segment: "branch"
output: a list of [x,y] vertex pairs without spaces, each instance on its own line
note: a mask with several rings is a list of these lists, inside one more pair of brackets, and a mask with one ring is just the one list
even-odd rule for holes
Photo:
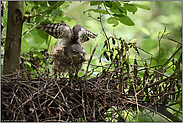
[[85,80],[86,80],[89,67],[90,64],[95,51],[97,46],[98,46],[98,42],[95,47],[89,60],[88,63],[85,76]]
[[[100,25],[101,23],[102,31],[103,31],[106,38],[108,42],[108,45],[109,43],[109,39],[104,29],[101,18],[102,18],[102,16],[100,12],[99,3],[98,1],[98,9],[100,17],[99,16]],[[109,44],[109,49],[110,49],[110,45]]]

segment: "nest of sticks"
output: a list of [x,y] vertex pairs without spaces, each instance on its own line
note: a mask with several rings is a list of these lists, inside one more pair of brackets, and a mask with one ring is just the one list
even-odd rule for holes
[[[134,48],[137,54],[139,49],[134,45],[136,44],[126,43],[121,41],[121,46],[109,52],[109,49],[103,52],[103,56],[112,61],[108,66],[109,67],[94,66],[92,70],[88,72],[88,66],[86,74],[80,77],[76,77],[68,78],[69,77],[55,78],[50,76],[45,72],[36,76],[31,76],[27,70],[23,69],[10,75],[5,75],[1,77],[1,107],[2,121],[6,122],[15,121],[33,122],[38,121],[42,122],[53,121],[61,121],[65,122],[76,121],[115,121],[122,122],[127,120],[129,112],[133,113],[139,110],[141,111],[146,110],[157,113],[157,114],[161,115],[160,111],[156,109],[167,105],[169,101],[173,101],[176,99],[171,97],[176,94],[177,99],[181,93],[181,77],[177,76],[181,74],[181,70],[174,74],[168,77],[161,71],[150,68],[146,64],[143,66],[138,64],[136,58],[133,65],[126,61],[129,48]],[[97,67],[102,67],[102,71],[94,77],[90,77]],[[111,52],[117,52],[115,57],[108,54]],[[88,64],[89,67],[92,58],[92,55]],[[123,113],[128,112],[125,116]]]

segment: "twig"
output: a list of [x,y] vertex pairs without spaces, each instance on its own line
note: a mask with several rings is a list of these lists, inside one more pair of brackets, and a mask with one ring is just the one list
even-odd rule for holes
[[138,65],[131,65],[129,66],[133,66],[137,67],[135,66],[140,67],[144,67],[151,70],[164,76],[168,77],[170,77],[158,71],[146,66]]
[[165,65],[175,56],[180,49],[182,49],[182,46],[180,46],[173,54],[161,67],[160,69],[162,69],[164,66]]
[[33,29],[38,25],[42,22],[40,22],[35,25],[25,33],[22,37],[22,39]]
[[[40,92],[51,98],[54,99],[54,97],[44,92],[41,92],[43,90],[38,90],[38,89],[31,86],[27,84],[20,82],[18,82],[19,84],[27,86],[39,92],[36,93]],[[55,99],[55,101],[56,101],[60,104],[68,108],[71,108],[66,105],[60,102],[59,100]],[[30,102],[30,99],[25,102],[23,104],[28,102],[29,100]],[[20,107],[23,105],[19,106]]]
[[[137,104],[140,106],[147,109],[152,111],[156,113],[166,119],[167,121],[172,122],[171,120],[160,113],[148,107],[146,107],[140,104]],[[125,100],[126,101],[132,104],[136,104],[137,103]],[[123,100],[124,100],[124,99],[123,98]]]
[[31,102],[33,106],[36,117],[36,121],[39,122],[39,120],[38,116],[34,102],[31,100]]
[[158,36],[158,40],[159,52],[159,57],[160,55],[160,42],[164,35],[166,31],[166,26],[165,28],[161,36],[160,37],[161,32],[159,32]]
[[62,92],[62,89],[69,84],[68,82],[64,85],[66,86],[63,86],[60,90],[60,88],[56,81],[55,82],[55,83],[57,86],[61,95],[63,99],[65,104],[68,106],[68,105],[64,96]]
[[109,48],[110,50],[110,46],[109,39],[105,31],[102,23],[102,18],[101,20],[102,16],[100,12],[99,1],[98,3],[98,9],[100,17],[99,20],[102,28],[102,32],[103,31],[106,38],[108,42]]
[[95,51],[98,45],[98,42],[95,47],[89,60],[88,63],[85,76],[85,80],[86,80],[89,67],[91,61]]
[[133,96],[135,96],[135,100],[137,108],[137,123],[138,121],[139,114],[138,113],[139,111],[138,104],[139,106],[137,96],[136,89],[134,85],[134,82],[132,82],[132,84],[134,91],[135,95]]
[[168,39],[181,45],[182,45],[182,42],[180,42],[170,38],[168,38]]

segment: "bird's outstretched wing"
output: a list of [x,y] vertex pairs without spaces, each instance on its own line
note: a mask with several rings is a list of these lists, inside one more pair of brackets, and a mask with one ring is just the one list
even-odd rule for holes
[[80,25],[75,25],[72,30],[73,30],[74,36],[74,41],[82,43],[88,41],[90,37],[91,38],[96,38],[97,36],[97,35],[88,30],[82,26]]
[[40,24],[41,27],[36,27],[36,29],[40,30],[44,30],[45,32],[46,33],[52,36],[57,39],[66,38],[68,38],[71,42],[73,35],[73,34],[72,30],[69,25],[68,26],[65,22],[61,21],[61,23],[48,23]]

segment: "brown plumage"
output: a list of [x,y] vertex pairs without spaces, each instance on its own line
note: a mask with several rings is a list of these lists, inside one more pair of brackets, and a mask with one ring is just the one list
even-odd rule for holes
[[61,43],[57,45],[53,48],[52,48],[51,52],[51,56],[53,61],[53,69],[55,73],[62,73],[69,72],[69,74],[78,73],[82,68],[83,63],[87,60],[87,54],[83,47],[78,43],[72,43],[72,42],[66,45],[63,45],[63,43]]
[[44,24],[40,24],[41,27],[36,27],[36,29],[40,30],[44,30],[45,32],[46,33],[52,36],[57,39],[62,39],[62,40],[59,44],[52,48],[51,49],[51,57],[53,61],[53,69],[55,73],[62,73],[69,72],[69,74],[73,74],[75,73],[77,74],[82,68],[83,63],[87,60],[87,54],[82,45],[80,44],[89,40],[89,38],[96,38],[97,36],[97,35],[89,31],[80,25],[75,25],[72,30],[65,22],[61,21],[61,23]]

